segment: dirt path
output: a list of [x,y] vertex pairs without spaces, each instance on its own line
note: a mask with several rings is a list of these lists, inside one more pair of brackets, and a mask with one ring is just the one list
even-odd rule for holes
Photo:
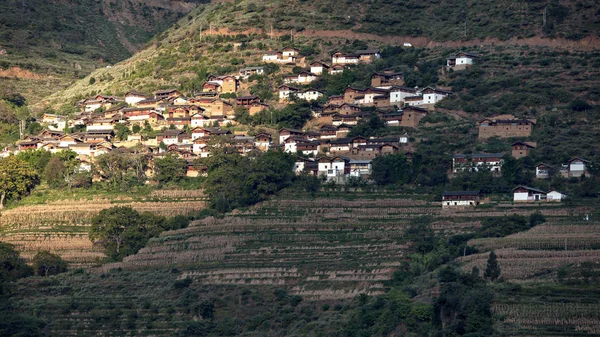
[[[600,49],[600,39],[594,36],[590,36],[580,40],[570,40],[559,38],[551,39],[539,37],[538,36],[524,39],[513,38],[509,40],[501,40],[497,38],[476,39],[465,41],[433,41],[426,37],[388,36],[381,36],[374,34],[353,32],[352,30],[307,30],[294,33],[298,36],[332,38],[341,38],[367,40],[400,45],[405,42],[409,42],[416,47],[425,47],[429,48],[440,47],[448,47],[453,48],[467,46],[478,46],[482,45],[501,46],[508,46],[512,45],[521,46],[545,46],[554,48],[577,49],[591,50]],[[249,29],[242,31],[231,31],[227,28],[214,28],[210,31],[204,31],[203,34],[212,35],[263,34],[276,37],[289,34],[289,31],[280,31],[266,32],[261,29]]]

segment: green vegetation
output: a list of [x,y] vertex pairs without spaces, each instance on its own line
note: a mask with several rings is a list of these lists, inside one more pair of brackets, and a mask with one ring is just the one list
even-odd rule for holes
[[237,153],[230,152],[226,149],[214,149],[219,152],[215,153],[205,161],[208,168],[208,176],[205,183],[205,191],[209,195],[212,207],[221,212],[229,211],[235,208],[249,206],[263,200],[291,183],[293,175],[292,169],[294,161],[293,157],[287,153],[271,151],[253,156],[242,156]]
[[501,272],[501,269],[498,263],[496,255],[494,251],[491,251],[489,255],[489,256],[484,274],[485,278],[490,280],[493,281],[497,280],[500,276]]
[[3,208],[6,200],[18,199],[29,192],[39,181],[38,173],[32,168],[25,161],[21,160],[14,156],[0,159],[0,208]]
[[67,264],[59,255],[51,253],[47,251],[40,251],[33,257],[32,262],[34,270],[36,275],[41,276],[46,276],[55,275],[67,271]]
[[178,229],[187,227],[189,220],[184,217],[176,217],[168,219],[148,212],[141,213],[141,214],[129,207],[114,207],[103,210],[91,220],[92,225],[89,236],[91,241],[100,243],[105,249],[108,256],[115,261],[121,260],[126,256],[134,254],[144,247],[150,238],[157,237],[162,231]]

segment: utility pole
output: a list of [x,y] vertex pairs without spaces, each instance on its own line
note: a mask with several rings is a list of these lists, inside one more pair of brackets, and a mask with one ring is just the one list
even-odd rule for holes
[[547,5],[544,9],[543,14],[543,27],[547,26],[546,25],[547,15]]

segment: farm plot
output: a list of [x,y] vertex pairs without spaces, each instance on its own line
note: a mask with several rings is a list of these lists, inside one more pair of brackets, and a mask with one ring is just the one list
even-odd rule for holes
[[185,270],[182,278],[190,277],[196,282],[206,285],[261,285],[286,286],[292,294],[301,295],[305,299],[323,300],[350,298],[360,293],[379,294],[385,290],[384,283],[392,278],[393,273],[406,257],[408,247],[403,233],[412,220],[424,216],[434,219],[432,226],[436,231],[454,233],[468,232],[480,226],[480,219],[488,213],[473,209],[461,212],[468,215],[466,221],[442,217],[440,205],[418,200],[391,198],[364,202],[335,199],[278,199],[265,202],[247,210],[219,218],[210,217],[192,223],[188,228],[162,233],[160,237],[151,240],[149,245],[133,256],[128,257],[121,263],[105,265],[96,270],[103,273],[115,268],[140,269],[176,266]]
[[[88,235],[90,219],[104,209],[116,206],[129,206],[140,212],[151,212],[155,214],[167,216],[186,215],[205,207],[205,202],[197,192],[192,193],[187,191],[166,191],[170,199],[166,202],[155,201],[159,196],[152,196],[151,201],[135,201],[131,199],[122,199],[62,200],[42,205],[35,205],[19,207],[5,211],[0,214],[0,241],[14,244],[26,259],[31,259],[39,250],[47,250],[58,254],[68,262],[73,267],[84,267],[97,264],[106,257],[104,253],[89,240]],[[178,201],[172,198],[181,197],[185,199]]]

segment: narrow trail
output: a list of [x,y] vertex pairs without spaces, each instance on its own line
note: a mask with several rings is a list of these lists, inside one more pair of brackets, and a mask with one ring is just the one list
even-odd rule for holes
[[[570,40],[562,38],[543,38],[538,36],[529,38],[502,40],[495,38],[476,39],[465,41],[435,41],[425,37],[399,36],[383,36],[367,33],[360,33],[349,30],[306,30],[294,33],[295,36],[332,38],[341,38],[367,40],[400,45],[406,42],[410,43],[416,47],[424,47],[428,48],[443,47],[451,48],[486,45],[491,46],[543,46],[557,48],[588,50],[600,49],[600,39],[594,36],[589,36],[580,40]],[[241,31],[231,31],[225,27],[203,31],[202,34],[211,35],[264,34],[276,37],[289,34],[289,31],[276,31],[270,32],[254,28]]]

